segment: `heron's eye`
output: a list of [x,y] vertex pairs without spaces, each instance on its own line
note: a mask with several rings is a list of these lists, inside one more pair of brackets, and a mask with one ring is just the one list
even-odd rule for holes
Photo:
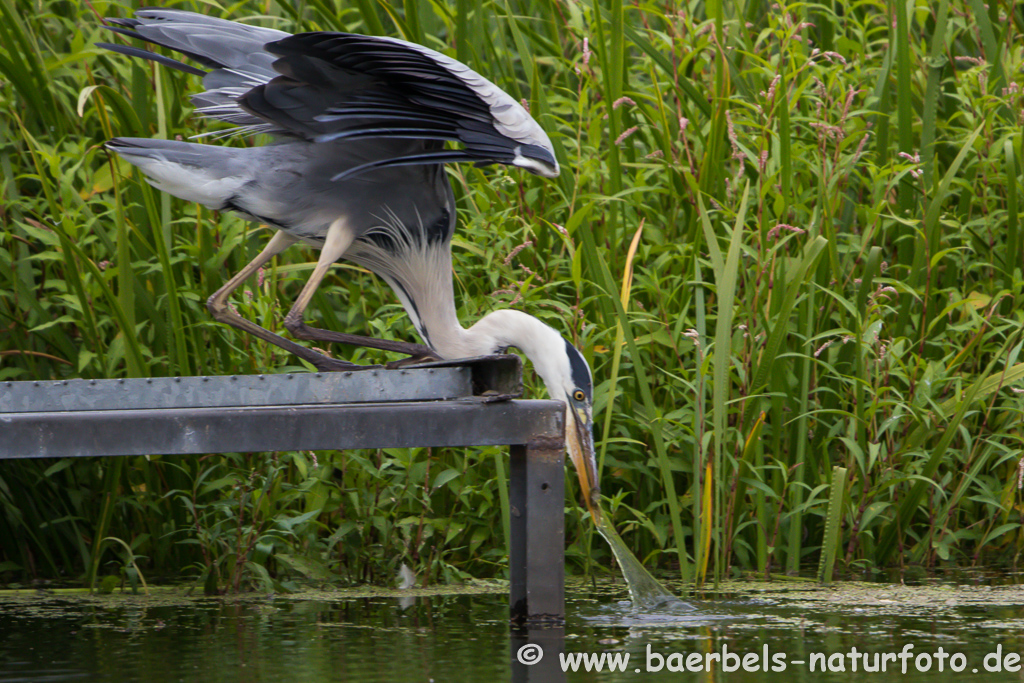
[[582,390],[576,389],[573,394],[573,399],[578,402],[584,402],[586,397]]

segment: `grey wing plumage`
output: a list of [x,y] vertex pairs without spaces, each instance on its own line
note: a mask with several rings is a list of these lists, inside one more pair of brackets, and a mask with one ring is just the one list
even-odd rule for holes
[[254,132],[283,132],[272,124],[240,108],[237,99],[253,88],[269,81],[277,76],[272,63],[278,58],[263,49],[267,43],[289,36],[287,32],[251,26],[185,11],[149,8],[137,11],[134,18],[108,19],[108,29],[122,35],[174,50],[212,70],[206,71],[147,50],[109,43],[98,43],[102,47],[126,55],[145,58],[182,71],[202,76],[206,91],[193,96],[192,100],[200,114],[232,123]]
[[[281,57],[273,67],[285,75],[244,95],[243,106],[268,119],[279,121],[282,114],[294,119],[299,111],[304,124],[323,131],[313,139],[319,142],[387,136],[460,142],[462,149],[433,151],[418,155],[369,163],[366,167],[404,163],[427,163],[462,161],[516,165],[550,178],[558,175],[558,165],[548,136],[522,106],[492,83],[462,63],[427,48],[396,39],[341,33],[314,32],[291,36],[266,45],[267,50]],[[333,87],[328,96],[309,96],[299,102],[303,83],[316,86],[325,78],[341,83],[349,82],[350,87]],[[319,78],[309,78],[308,71],[318,72]],[[275,98],[286,103],[285,107],[277,106]]]
[[[516,165],[548,178],[558,175],[558,166],[549,138],[532,117],[509,95],[462,63],[427,48],[396,39],[340,33],[317,32],[294,35],[178,10],[148,9],[137,11],[135,18],[110,20],[112,31],[174,50],[212,70],[206,71],[140,48],[110,44],[100,44],[114,51],[151,60],[202,77],[207,90],[192,97],[199,113],[238,125],[243,131],[266,132],[321,143],[387,138],[424,141],[415,153],[373,155],[374,144],[358,144],[363,160],[333,178],[337,180],[375,167],[467,161]],[[443,140],[461,144],[459,149],[443,149]]]

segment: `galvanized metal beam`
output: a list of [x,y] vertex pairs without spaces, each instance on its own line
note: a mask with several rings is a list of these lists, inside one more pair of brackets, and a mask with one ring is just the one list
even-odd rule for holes
[[451,361],[441,361],[419,364],[413,367],[418,369],[427,368],[449,368],[454,366],[470,368],[472,375],[472,395],[486,396],[493,400],[501,400],[523,396],[522,373],[522,363],[519,357],[512,353]]
[[401,369],[370,368],[350,372],[265,375],[174,377],[103,380],[21,381],[0,383],[0,413],[137,409],[202,408],[242,406],[276,406],[298,404],[336,404],[457,399],[477,395],[508,398],[522,395],[521,364],[517,356],[507,355],[472,359],[460,364],[438,363]]
[[385,371],[381,370],[335,373],[312,373],[273,375],[176,377],[105,380],[80,380],[21,382],[6,382],[0,385],[0,413],[113,410],[128,408],[158,410],[201,406],[205,408],[245,406],[251,407],[296,404],[341,404],[386,401],[409,401],[453,399],[472,395],[470,370],[466,368]]
[[70,412],[0,413],[0,458],[78,457],[87,456],[169,454],[435,446],[504,445],[522,443],[545,436],[558,438],[563,432],[563,404],[554,401],[526,400],[488,402],[480,397],[453,401],[352,404],[344,406],[299,405],[213,408],[171,408],[152,410],[99,410]]

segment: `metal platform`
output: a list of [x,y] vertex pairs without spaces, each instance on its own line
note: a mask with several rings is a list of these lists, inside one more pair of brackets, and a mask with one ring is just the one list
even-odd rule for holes
[[511,615],[516,622],[564,619],[564,406],[561,402],[515,399],[523,393],[519,357],[509,355],[399,369],[377,368],[351,372],[272,375],[17,382],[0,382],[0,458],[68,457],[401,447],[510,445]]

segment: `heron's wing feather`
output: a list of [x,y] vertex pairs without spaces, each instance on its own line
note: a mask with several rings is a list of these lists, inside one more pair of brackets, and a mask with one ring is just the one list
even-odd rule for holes
[[[178,10],[143,9],[132,18],[110,20],[110,31],[171,49],[207,68],[209,72],[141,48],[103,44],[116,52],[150,60],[203,77],[205,91],[192,96],[199,113],[238,125],[241,132],[263,132],[297,137],[316,143],[365,141],[356,154],[372,166],[438,163],[437,151],[444,140],[461,144],[458,154],[442,154],[445,160],[514,164],[546,176],[557,176],[558,168],[548,136],[517,101],[464,64],[424,47],[396,39],[324,32],[294,35]],[[406,153],[388,156],[395,148],[382,140],[405,141]]]
[[108,50],[129,56],[142,58],[159,63],[164,65],[193,75],[204,76],[207,72],[184,63],[144,49],[103,42],[98,42],[97,46]]
[[436,150],[438,151],[376,159],[376,160],[349,167],[332,177],[331,181],[338,181],[348,178],[357,176],[371,169],[389,167],[438,164],[454,162],[473,161],[481,163],[476,156],[472,156],[461,150]]
[[387,137],[390,128],[398,138],[419,135],[426,139],[443,139],[461,143],[463,158],[483,163],[502,163],[522,166],[545,175],[557,174],[557,165],[549,139],[529,113],[509,95],[464,64],[427,48],[396,39],[340,33],[315,32],[291,36],[267,44],[266,50],[280,57],[273,65],[281,76],[245,94],[239,101],[246,110],[270,123],[319,142],[366,137]]
[[267,132],[277,132],[263,120],[240,108],[237,102],[239,96],[257,86],[269,81],[278,75],[272,66],[277,57],[264,50],[264,44],[289,36],[285,31],[256,27],[185,11],[152,8],[138,11],[134,18],[108,19],[108,29],[119,34],[171,49],[210,69],[206,71],[152,52],[132,47],[102,43],[102,47],[131,56],[145,58],[185,72],[203,76],[206,91],[191,97],[202,115]]

